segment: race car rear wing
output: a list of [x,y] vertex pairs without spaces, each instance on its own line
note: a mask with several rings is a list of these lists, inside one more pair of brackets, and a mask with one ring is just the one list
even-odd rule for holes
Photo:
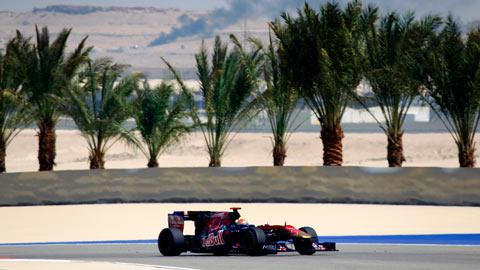
[[184,221],[186,220],[185,216],[183,212],[176,211],[171,214],[168,214],[168,224],[169,228],[174,228],[179,230],[183,232],[184,228]]
[[230,224],[235,222],[235,220],[239,219],[240,215],[238,211],[241,208],[230,208],[234,211],[230,212],[225,212],[203,211],[187,211],[187,214],[183,211],[175,211],[171,214],[168,214],[168,222],[169,228],[174,228],[179,230],[183,232],[184,228],[184,221],[194,221],[196,229],[200,229],[205,226],[208,220],[215,216],[222,218],[220,219],[228,220],[224,223]]

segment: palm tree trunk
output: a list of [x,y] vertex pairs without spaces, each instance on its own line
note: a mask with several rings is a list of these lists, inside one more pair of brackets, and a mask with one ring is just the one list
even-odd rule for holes
[[402,163],[406,160],[403,153],[403,133],[399,133],[391,132],[389,136],[387,136],[388,140],[387,149],[387,158],[389,166],[390,167],[402,167]]
[[284,166],[284,164],[286,156],[286,149],[285,145],[277,140],[275,140],[275,142],[273,150],[273,165],[276,166]]
[[467,145],[463,145],[457,144],[458,150],[458,155],[460,167],[467,168],[474,168],[476,163],[475,154],[475,146],[467,143]]
[[90,169],[94,170],[95,169],[104,169],[105,161],[104,159],[105,153],[102,152],[98,150],[92,150],[89,157],[90,161]]
[[342,140],[344,137],[344,133],[340,124],[337,124],[332,128],[322,125],[321,132],[321,138],[323,145],[323,156],[324,166],[341,166],[343,162],[343,149]]
[[159,165],[157,159],[153,156],[151,156],[147,165],[149,169],[150,168],[157,168]]
[[56,148],[56,140],[55,127],[56,123],[51,119],[45,119],[40,122],[37,125],[39,129],[38,135],[39,139],[39,148],[38,153],[39,167],[39,171],[52,171],[55,164]]
[[6,172],[6,144],[4,140],[0,140],[0,173],[2,173]]
[[215,157],[211,156],[210,159],[209,167],[221,167],[221,162],[219,158],[217,157]]

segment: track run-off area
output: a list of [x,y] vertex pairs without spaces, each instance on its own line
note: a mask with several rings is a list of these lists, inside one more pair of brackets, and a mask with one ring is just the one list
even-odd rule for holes
[[[134,204],[4,207],[0,207],[0,270],[60,269],[122,270],[177,269],[323,269],[477,269],[480,264],[480,207],[398,206],[382,205],[302,204]],[[295,252],[256,257],[236,255],[222,257],[187,253],[178,257],[162,257],[158,251],[155,239],[159,232],[167,223],[167,213],[176,210],[207,210],[218,211],[227,210],[232,206],[242,207],[241,214],[252,224],[282,224],[286,222],[295,226],[313,226],[317,231],[321,241],[337,241],[339,252],[320,252],[312,256],[302,256]],[[186,226],[186,233],[194,228]]]

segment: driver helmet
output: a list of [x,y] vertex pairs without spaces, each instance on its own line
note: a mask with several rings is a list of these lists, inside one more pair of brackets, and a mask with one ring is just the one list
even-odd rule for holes
[[245,219],[241,219],[243,218],[239,219],[238,219],[236,223],[238,224],[236,225],[248,225],[248,221]]

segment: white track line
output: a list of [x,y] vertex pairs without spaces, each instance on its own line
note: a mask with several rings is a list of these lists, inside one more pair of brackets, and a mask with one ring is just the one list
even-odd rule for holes
[[58,263],[89,263],[110,264],[127,266],[131,266],[144,267],[161,269],[174,270],[198,270],[200,269],[179,267],[169,266],[157,265],[137,264],[120,262],[98,261],[91,261],[69,260],[60,260],[38,259],[16,259],[4,258],[0,258],[0,263],[3,262],[35,262]]
[[81,261],[63,260],[58,260],[40,259],[18,259],[4,258],[0,258],[0,261],[3,262],[7,261],[8,262],[47,262],[64,263],[79,262]]
[[124,263],[116,262],[113,264],[121,265],[132,266],[147,267],[156,268],[160,268],[176,270],[199,270],[201,269],[189,268],[180,267],[168,266],[154,265],[140,264]]

